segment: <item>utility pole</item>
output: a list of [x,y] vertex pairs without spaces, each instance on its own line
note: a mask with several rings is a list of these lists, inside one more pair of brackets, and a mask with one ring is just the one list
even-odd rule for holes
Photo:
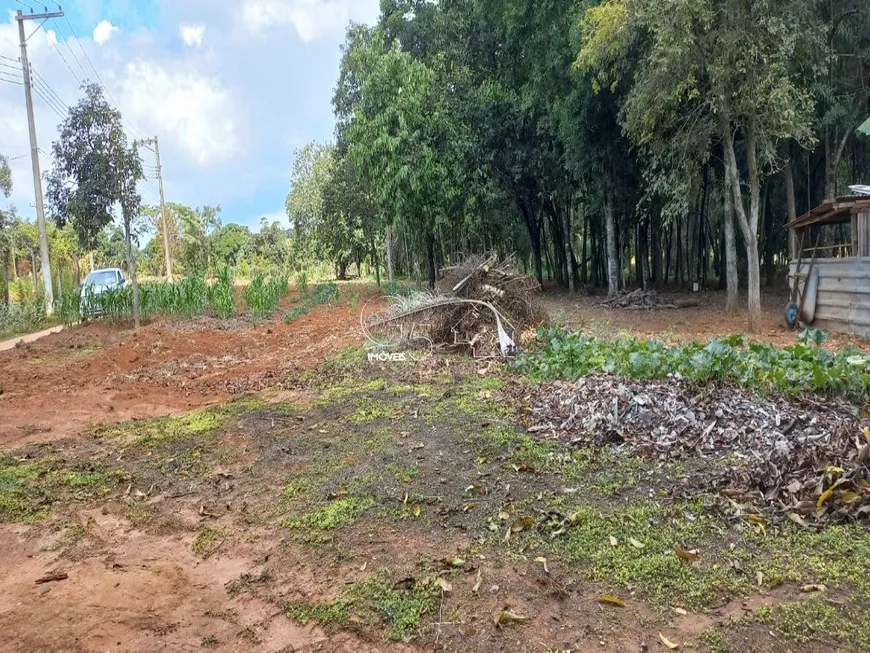
[[19,9],[16,16],[18,24],[26,105],[29,127],[32,167],[34,182],[41,265],[47,315],[52,315],[54,307],[54,302],[48,243],[44,210],[44,204],[32,97],[30,67],[28,62],[27,47],[27,38],[25,34],[25,20],[45,20],[57,17],[63,17],[63,11],[48,13],[24,15]]
[[165,255],[167,280],[171,283],[173,280],[171,256],[168,223],[165,203],[161,163],[158,138],[156,137],[134,141],[134,146],[142,146],[154,152],[156,156],[156,161],[158,180],[161,208],[161,216],[163,223],[163,235]]

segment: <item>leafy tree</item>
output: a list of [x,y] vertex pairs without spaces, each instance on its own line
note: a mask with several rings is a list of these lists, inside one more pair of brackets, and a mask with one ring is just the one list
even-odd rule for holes
[[[665,176],[696,168],[710,157],[711,144],[718,139],[724,152],[726,184],[731,190],[737,220],[747,248],[750,332],[760,330],[761,311],[758,235],[763,177],[777,171],[779,144],[791,139],[806,144],[811,144],[812,97],[796,83],[793,66],[798,39],[807,27],[805,15],[785,0],[761,0],[750,3],[739,0],[694,0],[675,5],[665,13],[655,0],[640,0],[631,5],[631,15],[622,1],[610,0],[603,6],[590,11],[586,18],[587,42],[580,54],[580,61],[596,58],[593,45],[608,43],[600,70],[606,71],[615,51],[626,52],[633,38],[643,39],[640,64],[623,107],[622,121],[633,141],[648,153],[654,173]],[[738,135],[741,141],[738,149],[734,140]],[[743,185],[748,184],[748,199]]]
[[221,227],[214,244],[214,257],[220,264],[235,267],[248,255],[253,236],[248,227],[231,223]]
[[95,84],[84,86],[85,95],[70,111],[61,126],[59,139],[53,145],[54,165],[48,177],[48,196],[56,215],[57,225],[73,224],[82,246],[92,250],[98,233],[112,221],[115,208],[120,208],[125,235],[127,267],[133,284],[134,316],[135,326],[138,330],[140,318],[139,291],[132,245],[141,199],[136,191],[136,183],[143,177],[141,161],[134,148],[129,146],[121,121],[121,114],[105,100],[101,87]]

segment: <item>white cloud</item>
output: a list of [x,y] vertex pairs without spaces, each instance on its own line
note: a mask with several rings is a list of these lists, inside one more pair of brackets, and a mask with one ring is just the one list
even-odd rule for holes
[[205,26],[201,25],[180,25],[180,35],[182,39],[188,47],[201,46],[203,45],[205,33]]
[[312,43],[334,33],[342,33],[349,20],[371,20],[377,13],[372,11],[374,4],[357,0],[247,0],[243,7],[242,18],[245,28],[252,34],[260,34],[271,29],[289,25],[293,27],[302,41],[306,43]]
[[93,37],[95,42],[101,45],[105,43],[110,39],[113,32],[119,31],[119,28],[107,20],[103,20],[93,29]]
[[144,125],[176,141],[199,166],[205,167],[231,159],[239,150],[232,100],[229,93],[219,80],[204,76],[196,72],[177,71],[175,66],[167,67],[159,63],[140,59],[128,64],[123,84],[125,115],[129,116],[134,124]]

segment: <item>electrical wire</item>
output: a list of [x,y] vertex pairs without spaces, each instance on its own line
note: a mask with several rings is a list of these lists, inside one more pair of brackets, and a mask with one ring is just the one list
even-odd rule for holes
[[43,77],[35,70],[31,63],[31,71],[32,79],[35,84],[41,84],[44,90],[65,112],[68,111],[68,105]]
[[54,104],[47,97],[40,88],[40,87],[36,85],[32,85],[31,88],[61,119],[64,119],[65,115],[63,111]]
[[27,3],[22,0],[15,0],[17,3],[27,8],[33,13],[34,11],[34,7],[28,3]]
[[33,79],[32,88],[49,106],[51,108],[61,117],[65,117],[68,109],[66,105],[52,96],[52,92],[41,85],[34,80]]
[[[117,110],[119,105],[104,82],[80,40],[76,37],[76,41],[80,49],[103,90],[106,94],[108,98]],[[123,120],[139,138],[144,138],[139,130],[128,120],[122,115]],[[75,31],[66,14],[63,17],[73,37],[75,37]]]
[[10,57],[0,54],[0,59],[7,60],[14,63],[19,64],[20,64],[20,60],[18,58],[14,58]]
[[[73,50],[69,43],[70,39],[64,32],[60,25],[58,23],[56,19],[52,19],[52,23],[56,31],[60,36],[64,43],[69,53],[82,73],[84,79],[87,81],[89,76],[81,62]],[[74,37],[74,32],[70,35]],[[78,39],[76,39],[77,43]]]
[[53,46],[55,50],[61,58],[69,71],[73,77],[76,81],[79,87],[82,87],[82,82],[73,70],[69,63],[59,48],[57,44],[56,38],[54,39],[49,39]]

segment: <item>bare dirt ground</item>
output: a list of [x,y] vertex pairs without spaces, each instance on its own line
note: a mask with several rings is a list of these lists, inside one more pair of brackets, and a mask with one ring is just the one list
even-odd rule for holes
[[242,317],[225,322],[204,317],[191,320],[155,321],[135,333],[126,327],[97,322],[69,329],[0,354],[0,445],[52,439],[79,432],[83,426],[97,422],[109,423],[177,414],[242,393],[278,387],[293,374],[309,369],[360,339],[357,313],[345,305],[320,309],[286,325],[278,319],[257,325]]
[[[691,293],[669,292],[663,294],[670,302],[690,301],[699,302],[697,307],[674,310],[620,310],[600,306],[606,295],[580,295],[572,299],[567,294],[554,292],[546,295],[544,303],[550,313],[572,329],[584,329],[598,334],[611,336],[624,331],[640,337],[661,339],[674,342],[692,340],[705,341],[713,337],[746,332],[747,325],[746,308],[737,314],[731,315],[725,312],[725,295],[721,292],[707,292]],[[783,314],[788,301],[788,291],[783,289],[765,292],[762,297],[763,321],[761,333],[753,335],[754,340],[769,342],[778,346],[794,344],[798,331],[791,331],[785,326]],[[831,333],[825,347],[835,350],[849,344],[865,351],[870,351],[869,339],[842,334]]]
[[[505,369],[456,357],[414,357],[406,364],[368,364],[359,350],[358,311],[346,302],[317,308],[286,326],[278,316],[268,322],[156,321],[136,333],[114,326],[91,323],[0,354],[0,651],[83,653],[173,651],[540,651],[666,652],[668,642],[693,651],[799,653],[864,650],[866,629],[850,634],[866,604],[862,582],[870,536],[850,525],[825,532],[794,532],[786,525],[708,516],[703,498],[684,502],[668,490],[686,468],[536,441],[525,432],[524,386]],[[741,332],[741,321],[716,322],[716,296],[703,308],[635,315],[596,308],[592,297],[568,306],[548,298],[567,320],[606,333],[625,329],[678,339]],[[772,312],[764,337],[779,343],[794,342],[794,333],[776,331]],[[697,562],[685,562],[672,553],[675,544],[700,551]],[[38,583],[56,571],[66,578]]]

